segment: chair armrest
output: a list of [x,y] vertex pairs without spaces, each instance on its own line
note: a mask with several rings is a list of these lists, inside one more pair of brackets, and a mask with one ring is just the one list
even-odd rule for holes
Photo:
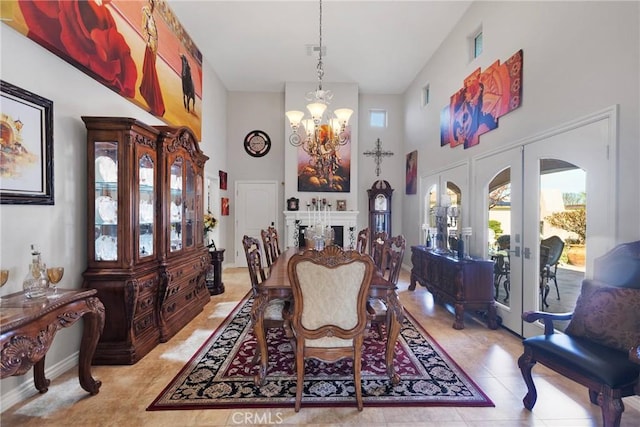
[[640,344],[629,350],[629,360],[637,364],[640,364]]
[[557,313],[552,313],[541,311],[527,311],[522,314],[522,319],[528,323],[532,323],[538,320],[542,320],[544,324],[544,335],[550,335],[554,333],[554,321],[570,320],[573,316],[573,312]]
[[[629,350],[629,360],[637,364],[640,364],[640,344]],[[635,389],[635,394],[640,396],[640,377],[639,380],[636,384]]]

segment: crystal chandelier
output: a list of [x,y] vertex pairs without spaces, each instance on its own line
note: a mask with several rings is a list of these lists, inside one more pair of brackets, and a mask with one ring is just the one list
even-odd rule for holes
[[[305,113],[301,111],[289,111],[285,113],[289,120],[292,132],[289,138],[290,144],[297,147],[302,147],[309,156],[313,165],[322,165],[327,154],[333,152],[350,141],[350,133],[346,126],[354,110],[346,108],[337,109],[332,112],[326,110],[334,94],[329,90],[323,90],[322,80],[324,75],[322,56],[322,0],[320,0],[319,17],[319,49],[317,69],[318,89],[307,93],[305,99],[311,102],[306,106],[312,118],[304,119]],[[327,122],[322,121],[327,115]]]

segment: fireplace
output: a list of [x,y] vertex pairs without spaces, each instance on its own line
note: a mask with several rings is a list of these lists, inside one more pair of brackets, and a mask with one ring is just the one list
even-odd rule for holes
[[[344,241],[345,241],[344,236],[344,226],[330,226],[333,230],[334,234],[334,244],[345,248]],[[298,227],[298,247],[304,247],[305,243],[305,238],[304,233],[307,227],[306,225]],[[348,247],[345,249],[350,249]],[[294,243],[295,246],[295,240]]]
[[[355,248],[355,237],[357,233],[357,211],[332,211],[329,215],[330,221],[330,225],[334,231],[334,242],[346,249],[351,249]],[[304,236],[301,232],[309,226],[310,218],[307,211],[285,211],[285,234],[286,240],[284,240],[287,247],[292,247],[296,246],[300,247],[304,245]]]

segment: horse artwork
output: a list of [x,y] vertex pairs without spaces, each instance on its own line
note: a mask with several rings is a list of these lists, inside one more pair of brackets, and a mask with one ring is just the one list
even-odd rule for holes
[[[181,55],[182,65],[182,71],[181,75],[182,81],[183,101],[186,111],[189,112],[194,109],[195,105],[195,93],[194,86],[191,73],[191,69],[189,63],[187,59],[184,55]],[[190,102],[192,105],[191,110],[189,106]]]
[[[193,131],[197,139],[201,138],[202,124],[200,108],[202,104],[202,55],[165,0],[89,1],[81,0],[13,1],[1,1],[0,16],[3,22],[113,91],[172,126],[187,126]],[[183,95],[179,92],[182,83]]]

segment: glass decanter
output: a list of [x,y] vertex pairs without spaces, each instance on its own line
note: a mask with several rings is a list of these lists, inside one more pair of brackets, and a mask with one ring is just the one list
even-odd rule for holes
[[23,288],[25,296],[30,299],[45,297],[49,286],[49,282],[46,270],[46,265],[41,262],[40,252],[36,249],[34,245],[31,245],[31,250],[32,260],[29,266],[27,274],[23,282]]

